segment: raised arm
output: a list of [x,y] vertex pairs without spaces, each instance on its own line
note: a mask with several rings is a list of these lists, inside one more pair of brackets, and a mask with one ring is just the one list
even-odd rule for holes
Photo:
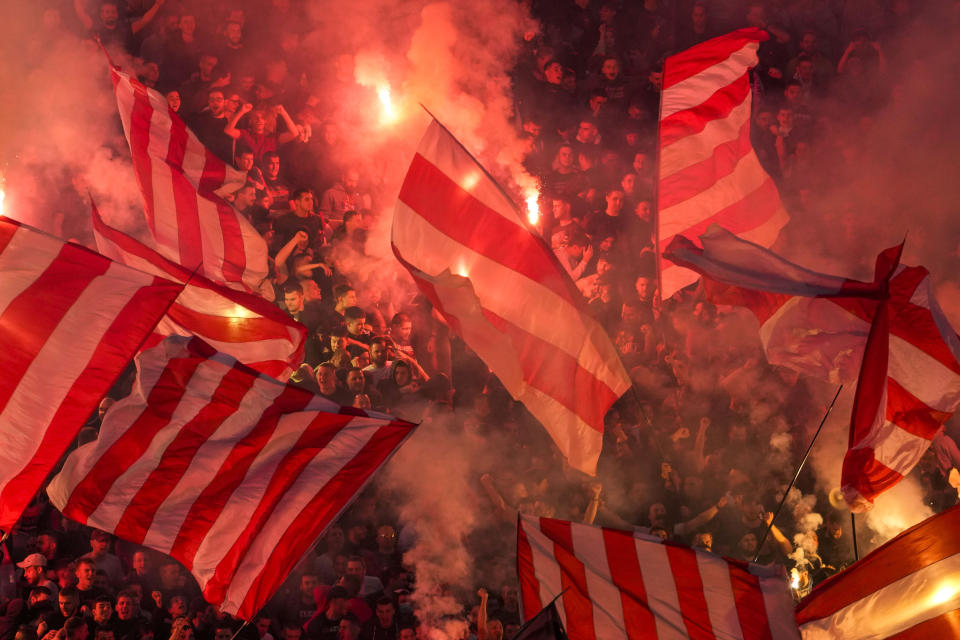
[[483,588],[478,589],[478,595],[480,598],[480,602],[477,623],[477,636],[478,640],[488,640],[488,625],[487,627],[488,615],[487,609],[488,601],[488,592]]
[[86,11],[84,0],[74,0],[74,10],[84,29],[89,31],[93,28],[94,24],[93,20]]
[[299,128],[287,111],[282,105],[278,105],[275,109],[276,114],[280,116],[284,121],[288,129],[288,131],[282,134],[279,134],[277,139],[279,144],[285,144],[295,139],[300,136]]
[[698,528],[713,519],[719,512],[719,510],[727,505],[727,496],[722,496],[718,502],[686,522],[678,523],[674,528],[674,533],[681,536],[685,536],[691,534]]
[[151,22],[154,18],[159,10],[164,4],[166,0],[155,0],[155,2],[147,12],[142,16],[131,24],[131,29],[133,34],[136,34]]
[[275,269],[277,273],[277,284],[283,284],[290,276],[287,265],[287,261],[300,240],[307,236],[306,232],[300,230],[280,249],[275,257]]
[[770,528],[770,532],[777,543],[780,547],[784,554],[788,555],[793,552],[793,546],[787,537],[773,524],[774,514],[771,512],[767,512],[765,519]]
[[594,523],[600,504],[600,496],[602,492],[602,484],[598,482],[591,484],[590,488],[591,494],[591,498],[587,508],[584,514],[583,521],[584,524],[592,525]]
[[241,135],[241,131],[235,127],[242,117],[253,109],[253,105],[249,103],[244,103],[230,118],[224,129],[224,133],[234,139],[238,139]]

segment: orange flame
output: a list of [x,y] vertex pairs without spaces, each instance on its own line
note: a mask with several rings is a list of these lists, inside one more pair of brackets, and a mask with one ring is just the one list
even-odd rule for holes
[[525,199],[527,210],[527,216],[528,222],[532,225],[536,225],[539,221],[540,217],[539,198],[540,194],[535,188],[527,192]]
[[382,109],[381,116],[381,123],[388,124],[394,122],[397,118],[397,113],[393,103],[390,87],[387,85],[382,85],[377,90],[377,94],[380,101]]

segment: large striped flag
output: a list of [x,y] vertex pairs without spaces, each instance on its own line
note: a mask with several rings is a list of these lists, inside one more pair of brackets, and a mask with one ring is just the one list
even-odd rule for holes
[[0,418],[0,528],[8,532],[96,407],[184,286],[122,266],[83,247],[61,241],[9,219],[0,216]]
[[922,267],[899,266],[899,246],[878,255],[874,282],[862,282],[816,273],[786,261],[763,248],[743,240],[717,227],[700,237],[703,249],[679,236],[666,251],[670,259],[704,275],[707,295],[716,302],[747,306],[760,322],[760,337],[770,362],[837,383],[859,379],[849,442],[841,477],[844,494],[850,507],[859,511],[869,509],[874,499],[900,481],[917,464],[938,431],[960,404],[960,341],[936,301],[929,273]]
[[800,638],[792,617],[793,603],[782,567],[754,565],[631,532],[523,515],[519,516],[517,557],[523,612],[528,619],[559,594],[563,593],[558,609],[569,637],[584,640],[648,639],[652,640],[707,639],[779,640]]
[[174,111],[169,108],[164,97],[112,65],[111,72],[121,120],[131,151],[136,177],[143,196],[148,227],[156,249],[167,258],[191,270],[199,267],[199,274],[234,288],[256,291],[268,273],[268,253],[266,243],[247,220],[217,193],[222,189],[242,186],[245,177],[205,148]]
[[283,381],[302,363],[307,330],[279,308],[256,295],[219,285],[165,258],[136,240],[108,226],[94,207],[93,212],[93,229],[99,251],[107,257],[145,272],[186,284],[184,290],[154,330],[143,348],[150,348],[169,335],[197,336],[218,350],[257,370]]
[[[707,41],[667,58],[664,64],[659,140],[658,227],[659,248],[666,247],[674,236],[684,234],[692,238],[698,237],[712,223],[718,223],[745,238],[766,247],[771,247],[788,218],[773,180],[761,166],[750,141],[751,111],[751,87],[749,70],[757,64],[757,49],[769,36],[761,29],[743,29]],[[662,297],[667,298],[697,279],[697,274],[667,261],[660,260]]]
[[901,640],[937,640],[957,637],[960,629],[960,532],[960,507],[954,507],[920,523],[897,536],[842,572],[819,584],[796,608],[796,620],[804,640],[880,640],[890,638]]
[[424,135],[399,194],[392,230],[392,248],[421,290],[452,327],[499,378],[507,390],[543,424],[572,467],[593,475],[601,449],[604,413],[632,384],[604,330],[582,308],[582,296],[543,239],[529,230],[522,215],[476,161],[444,127],[434,120]]
[[138,378],[132,394],[109,409],[97,440],[74,451],[47,489],[53,504],[69,518],[172,556],[188,568],[201,586],[205,600],[248,621],[264,605],[306,551],[411,432],[414,425],[379,414],[342,406],[255,372],[195,338],[175,337],[137,356]]

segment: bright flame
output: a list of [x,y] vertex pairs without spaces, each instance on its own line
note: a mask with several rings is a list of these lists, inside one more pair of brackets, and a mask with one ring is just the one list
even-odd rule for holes
[[235,320],[240,319],[244,319],[258,317],[256,313],[247,308],[237,304],[234,304],[232,308],[227,314],[227,316]]
[[387,85],[382,85],[376,91],[382,107],[381,123],[393,123],[397,118],[397,114],[392,99],[390,87]]
[[479,183],[481,176],[479,171],[475,171],[467,175],[463,180],[462,185],[465,191],[470,191]]
[[539,200],[539,193],[536,189],[528,192],[525,199],[527,208],[527,216],[528,222],[532,225],[536,225],[538,222],[540,217]]
[[944,604],[953,599],[960,590],[956,584],[952,583],[945,583],[940,585],[930,598],[929,603],[930,606],[935,606]]
[[791,580],[790,585],[791,589],[795,590],[799,589],[800,585],[800,574],[796,568],[790,570]]

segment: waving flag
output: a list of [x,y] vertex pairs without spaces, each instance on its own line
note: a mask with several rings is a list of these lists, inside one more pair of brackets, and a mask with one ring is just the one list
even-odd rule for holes
[[582,308],[581,295],[548,246],[527,228],[522,216],[472,156],[435,120],[423,137],[400,192],[393,223],[392,244],[395,255],[411,274],[422,292],[501,381],[514,398],[522,402],[545,427],[572,466],[593,475],[602,445],[603,417],[610,407],[632,384],[607,334]]
[[704,275],[708,296],[716,302],[747,306],[760,321],[760,334],[769,362],[839,383],[859,379],[848,449],[843,466],[842,487],[849,506],[858,511],[869,509],[876,496],[894,486],[916,465],[938,431],[960,404],[960,341],[936,301],[927,269],[899,265],[899,246],[878,255],[874,282],[862,282],[816,273],[790,263],[763,248],[743,240],[717,227],[701,236],[702,249],[679,236],[666,251],[670,259]]
[[[750,141],[751,111],[751,87],[749,70],[756,65],[759,43],[768,39],[767,33],[759,29],[743,29],[707,41],[667,58],[664,64],[661,114],[659,133],[658,236],[661,247],[666,247],[674,236],[698,237],[712,223],[718,223],[745,238],[766,247],[772,246],[788,219],[773,180],[761,166]],[[696,280],[698,274],[661,259],[662,297],[666,298]]]
[[929,640],[955,638],[960,620],[960,539],[960,507],[954,507],[920,523],[897,536],[842,572],[819,584],[796,608],[796,620],[804,640],[882,640],[887,638]]
[[172,337],[137,357],[138,377],[133,393],[108,411],[98,439],[74,451],[47,489],[53,504],[69,518],[172,556],[188,568],[201,586],[205,599],[222,610],[251,621],[330,522],[337,518],[363,486],[411,432],[413,425],[379,414],[342,406],[262,375],[194,338]]
[[143,348],[150,348],[169,335],[197,336],[218,350],[261,372],[284,381],[302,362],[307,329],[276,306],[255,295],[221,286],[174,263],[130,237],[108,226],[93,208],[93,228],[98,248],[102,254],[121,263],[186,285],[183,291],[154,330]]
[[80,246],[67,243],[0,216],[0,416],[0,530],[9,531],[74,438],[183,287],[178,284],[127,268]]
[[520,515],[518,530],[518,568],[524,614],[529,618],[562,592],[558,609],[569,637],[579,640],[657,639],[707,639],[779,640],[800,638],[791,616],[793,603],[782,567],[753,565],[649,537],[637,537],[629,532],[549,519]]
[[199,267],[199,273],[214,281],[236,288],[256,291],[268,272],[266,243],[245,218],[217,194],[228,185],[242,186],[244,179],[241,173],[228,166],[203,146],[175,112],[169,108],[165,98],[115,67],[110,67],[121,119],[130,148],[137,180],[143,196],[148,227],[157,250],[172,261],[191,270]]

